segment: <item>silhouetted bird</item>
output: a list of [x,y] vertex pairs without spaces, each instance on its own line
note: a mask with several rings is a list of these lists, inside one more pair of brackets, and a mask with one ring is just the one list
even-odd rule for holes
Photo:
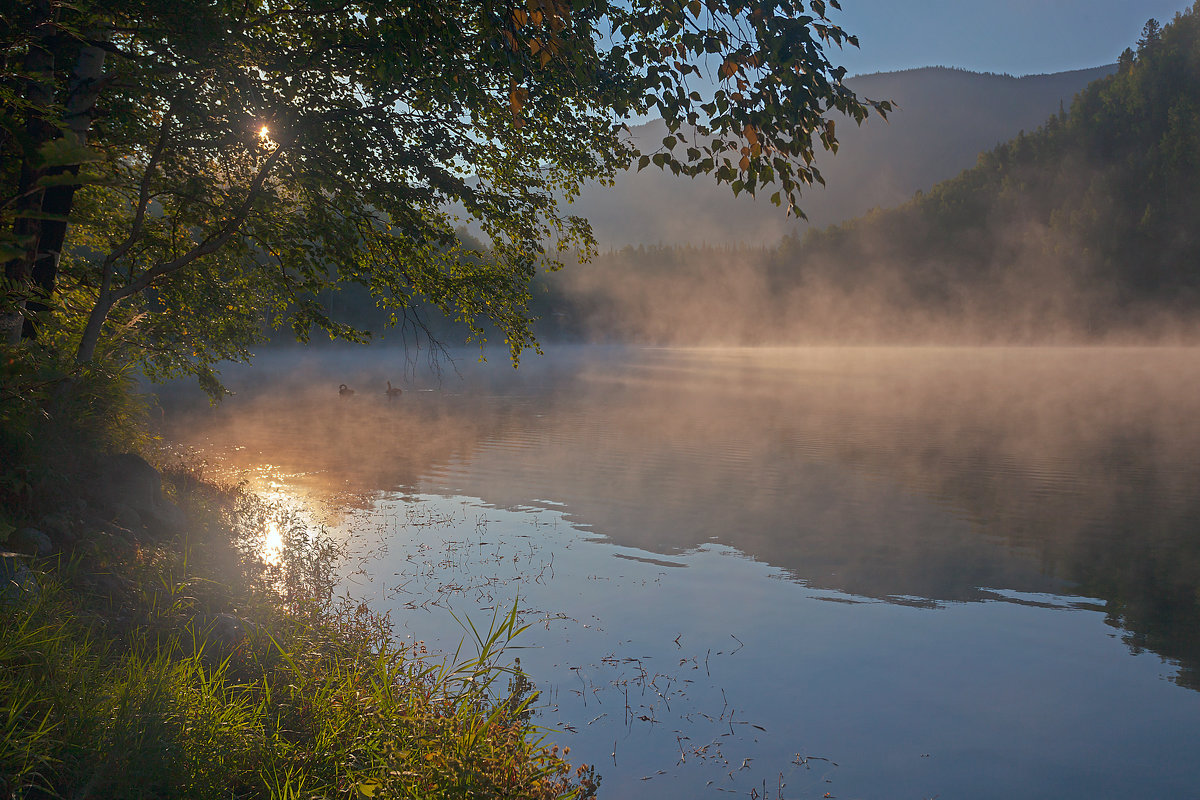
[[401,395],[402,393],[402,389],[398,387],[393,387],[389,380],[387,383],[387,389],[385,393],[390,400]]
[[339,386],[339,392],[340,396],[345,397],[351,396],[355,394],[355,390],[351,389],[344,383]]

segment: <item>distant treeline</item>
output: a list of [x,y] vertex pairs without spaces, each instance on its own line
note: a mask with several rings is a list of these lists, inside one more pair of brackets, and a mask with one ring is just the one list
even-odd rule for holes
[[1137,46],[1122,53],[1118,73],[1089,85],[1076,99],[1068,113],[1053,116],[1034,134],[1024,134],[980,156],[978,165],[899,208],[876,213],[784,243],[782,262],[797,265],[804,280],[820,279],[848,291],[860,283],[886,280],[893,290],[892,302],[944,315],[967,311],[998,324],[1015,311],[1025,327],[1037,327],[1029,312],[1044,312],[1044,322],[1062,326],[1067,333],[1102,333],[1149,324],[1160,312],[1194,312],[1200,299],[1200,240],[1197,228],[1200,213],[1200,3],[1164,28],[1149,21]]

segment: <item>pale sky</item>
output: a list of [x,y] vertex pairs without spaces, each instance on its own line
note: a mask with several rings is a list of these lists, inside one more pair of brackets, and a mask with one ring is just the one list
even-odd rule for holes
[[831,11],[832,19],[860,39],[860,48],[832,54],[834,63],[844,65],[852,75],[929,66],[953,66],[980,72],[993,72],[1020,75],[1056,72],[1114,63],[1123,49],[1134,45],[1146,21],[1152,17],[1165,24],[1191,5],[1190,0],[842,0],[843,11]]

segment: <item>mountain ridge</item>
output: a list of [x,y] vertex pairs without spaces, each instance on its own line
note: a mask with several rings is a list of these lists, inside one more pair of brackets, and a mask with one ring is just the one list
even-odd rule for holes
[[[571,211],[590,220],[602,249],[642,244],[774,244],[785,236],[855,218],[874,208],[897,205],[974,165],[978,155],[1025,130],[1034,130],[1095,79],[1114,72],[1116,64],[1085,69],[1018,77],[946,67],[927,67],[857,76],[846,80],[856,92],[874,99],[894,99],[900,107],[885,121],[874,117],[861,128],[839,119],[838,133],[841,146],[836,156],[821,152],[816,163],[828,186],[808,188],[801,202],[809,223],[802,223],[768,201],[769,191],[759,197],[733,196],[727,187],[700,179],[690,181],[653,169],[618,174],[614,187],[586,186]],[[655,143],[662,138],[662,122],[654,121],[633,128],[635,138]]]

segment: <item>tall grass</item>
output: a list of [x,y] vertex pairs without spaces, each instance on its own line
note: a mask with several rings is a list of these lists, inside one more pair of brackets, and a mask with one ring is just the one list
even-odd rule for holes
[[[117,548],[97,544],[45,569],[41,596],[0,607],[0,798],[350,798],[540,798],[594,796],[598,781],[590,767],[571,768],[530,723],[531,685],[505,654],[520,631],[515,607],[481,631],[468,622],[464,648],[446,660],[433,660],[420,649],[395,643],[388,617],[332,600],[333,546],[237,491],[221,490],[177,474],[178,495],[197,520],[190,535],[168,543]],[[291,531],[279,564],[266,564],[245,546],[247,533],[269,519]],[[97,588],[92,578],[101,571],[133,589],[115,598]]]

